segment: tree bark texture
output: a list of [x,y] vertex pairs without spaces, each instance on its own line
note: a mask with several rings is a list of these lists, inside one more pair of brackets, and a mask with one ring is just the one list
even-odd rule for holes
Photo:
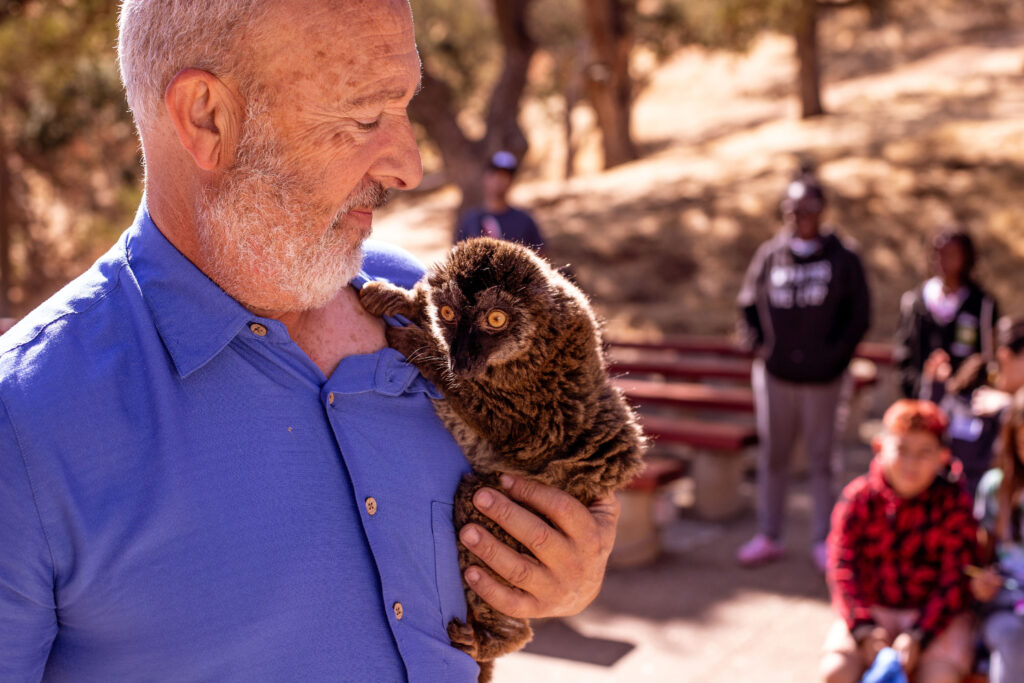
[[798,84],[801,106],[801,117],[805,119],[824,114],[821,98],[821,76],[818,43],[818,0],[802,0],[795,33],[798,66]]
[[475,140],[468,138],[457,122],[457,113],[451,88],[442,80],[433,76],[425,68],[421,93],[412,100],[409,109],[411,118],[421,124],[439,148],[448,181],[459,187],[462,197],[457,216],[461,217],[465,210],[483,202],[481,174],[490,155],[499,150],[508,150],[521,159],[525,155],[528,145],[526,137],[518,123],[519,102],[526,85],[527,69],[537,46],[526,30],[526,11],[532,0],[493,0],[499,34],[505,50],[504,66],[489,99],[486,118],[486,131],[483,139]]
[[629,74],[629,58],[632,45],[632,33],[627,18],[627,8],[621,0],[587,0],[581,4],[584,8],[589,46],[584,75],[586,95],[594,109],[601,132],[605,169],[637,159],[637,152],[631,136],[630,119],[632,101],[631,82]]

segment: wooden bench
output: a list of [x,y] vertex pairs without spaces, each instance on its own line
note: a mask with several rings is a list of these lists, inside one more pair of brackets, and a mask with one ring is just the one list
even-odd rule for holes
[[[690,381],[708,379],[750,383],[752,361],[748,358],[680,355],[674,352],[668,353],[656,350],[631,349],[623,350],[613,348],[609,354],[609,369],[613,374],[626,375],[658,375],[666,378]],[[849,366],[858,390],[874,385],[877,381],[877,368],[873,360],[857,357]]]
[[714,386],[697,383],[669,382],[651,380],[618,378],[612,380],[614,385],[620,389],[629,400],[642,405],[660,405],[687,410],[722,411],[731,412],[752,413],[754,409],[753,394],[749,387],[736,387]]
[[647,458],[644,471],[624,489],[616,494],[621,505],[614,548],[609,559],[609,566],[617,568],[635,567],[645,565],[657,558],[661,551],[660,531],[655,516],[655,497],[663,486],[685,475],[688,470],[687,463],[678,460]]
[[745,451],[758,442],[756,426],[750,422],[716,422],[678,417],[667,417],[641,414],[641,422],[645,432],[657,442],[683,444],[693,449],[691,473],[694,483],[694,511],[702,518],[715,521],[732,518],[744,509],[744,500],[740,493],[745,469]]
[[[748,350],[740,347],[733,338],[726,336],[700,335],[680,335],[657,340],[605,339],[606,345],[610,347],[671,351],[686,354],[708,354],[721,357],[733,357],[748,358],[752,355]],[[856,349],[854,356],[871,361],[880,366],[891,366],[893,362],[893,345],[885,342],[862,342]]]

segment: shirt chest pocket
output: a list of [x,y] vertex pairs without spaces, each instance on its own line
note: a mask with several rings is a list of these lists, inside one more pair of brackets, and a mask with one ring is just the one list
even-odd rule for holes
[[431,507],[431,523],[434,551],[435,575],[442,625],[446,632],[448,623],[455,618],[464,620],[466,616],[466,604],[461,573],[459,568],[456,535],[453,520],[453,504],[432,500]]

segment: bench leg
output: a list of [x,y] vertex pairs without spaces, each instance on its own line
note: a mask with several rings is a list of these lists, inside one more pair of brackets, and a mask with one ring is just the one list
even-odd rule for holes
[[636,567],[648,564],[657,558],[661,550],[660,534],[654,518],[654,509],[655,491],[633,490],[625,489],[616,493],[620,503],[620,516],[618,522],[615,544],[608,562],[609,567],[620,568]]
[[726,520],[739,514],[746,507],[741,492],[745,463],[744,452],[725,452],[697,451],[694,456],[692,477],[694,481],[695,511],[699,517],[713,521]]

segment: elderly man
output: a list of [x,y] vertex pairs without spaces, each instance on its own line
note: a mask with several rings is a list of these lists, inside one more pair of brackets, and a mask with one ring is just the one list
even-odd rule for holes
[[[467,681],[476,678],[476,663],[448,643],[445,624],[465,611],[451,518],[452,493],[468,465],[430,407],[437,391],[384,342],[383,323],[361,310],[355,287],[369,276],[411,285],[419,267],[401,252],[363,243],[387,190],[415,187],[422,169],[405,109],[418,88],[420,67],[406,0],[242,0],[202,3],[185,0],[125,0],[120,23],[120,65],[146,158],[146,196],[133,225],[92,268],[0,338],[0,680],[95,681],[132,680],[360,680]],[[536,559],[515,553],[478,527],[463,529],[461,538],[512,587],[471,568],[466,577],[481,596],[503,612],[528,618],[578,612],[598,593],[618,511],[613,498],[587,509],[560,492],[510,477],[504,491],[483,490],[475,503],[533,550]],[[513,501],[525,502],[551,521],[551,525]]]

